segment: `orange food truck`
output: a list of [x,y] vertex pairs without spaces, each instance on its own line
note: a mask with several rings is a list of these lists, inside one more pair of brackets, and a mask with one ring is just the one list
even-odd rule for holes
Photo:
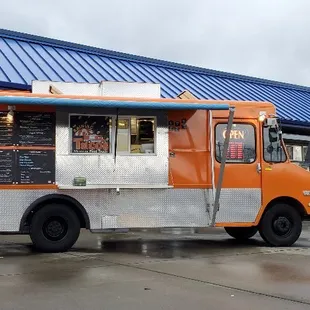
[[103,232],[113,229],[181,227],[224,227],[228,234],[237,239],[248,239],[258,232],[270,246],[289,246],[296,242],[302,230],[302,222],[310,215],[310,173],[290,162],[281,137],[281,132],[274,105],[267,102],[252,102],[134,98],[55,94],[20,93],[0,92],[0,185],[1,189],[0,215],[0,233],[29,234],[38,251],[51,252],[66,251],[74,245],[82,227],[94,232]]

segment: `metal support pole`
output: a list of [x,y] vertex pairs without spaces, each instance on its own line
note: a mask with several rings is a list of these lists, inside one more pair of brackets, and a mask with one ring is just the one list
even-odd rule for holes
[[214,140],[213,123],[213,116],[212,111],[209,111],[209,145],[210,149],[211,167],[211,174],[212,188],[211,192],[206,209],[209,215],[210,221],[212,220],[213,212],[213,205],[215,197],[215,168],[214,170],[215,164]]
[[117,143],[118,129],[118,125],[119,113],[119,109],[117,109],[116,112],[117,112],[116,115],[116,122],[115,131],[114,146],[114,164],[116,164],[117,147]]
[[214,158],[214,150],[215,150],[214,146],[214,142],[213,123],[213,116],[212,111],[209,111],[209,115],[210,119],[209,123],[210,139],[210,144],[211,162],[211,170],[212,188],[212,200],[214,199],[215,185],[215,176],[214,165],[215,167]]
[[222,186],[227,156],[228,149],[229,145],[230,135],[233,123],[233,121],[235,109],[233,106],[229,111],[229,116],[225,139],[224,143],[224,147],[222,155],[221,163],[216,190],[215,198],[213,208],[213,212],[212,217],[211,226],[214,226],[216,218],[216,215],[219,209],[220,205],[219,203]]

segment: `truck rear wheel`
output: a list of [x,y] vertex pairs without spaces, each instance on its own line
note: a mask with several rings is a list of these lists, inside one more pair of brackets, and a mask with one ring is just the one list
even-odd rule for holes
[[238,240],[246,240],[254,236],[257,232],[257,227],[225,227],[225,231],[232,237]]
[[35,213],[32,219],[30,229],[30,236],[36,249],[43,252],[63,252],[69,250],[74,244],[79,237],[80,229],[80,222],[78,217],[74,211],[65,205],[51,204],[42,208]]
[[259,231],[261,236],[265,242],[272,246],[290,246],[294,244],[298,239],[301,233],[302,229],[302,221],[301,216],[297,210],[291,206],[286,204],[281,203],[273,206],[264,214],[261,220],[259,227]]

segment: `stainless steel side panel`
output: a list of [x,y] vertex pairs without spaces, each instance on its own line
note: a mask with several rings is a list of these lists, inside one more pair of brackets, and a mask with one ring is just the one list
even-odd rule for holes
[[[89,190],[76,189],[72,190],[0,190],[0,194],[2,198],[0,205],[0,231],[11,232],[19,231],[20,220],[28,206],[38,198],[53,193],[65,194],[71,196],[79,201],[84,207],[90,218],[91,229],[96,230],[108,228],[161,227],[206,227],[210,225],[210,216],[206,206],[210,204],[211,190],[195,189],[121,189],[119,193],[114,189],[107,189]],[[220,204],[220,208],[216,222],[253,222],[255,219],[260,207],[260,201],[259,199],[260,191],[256,189],[223,189]]]
[[223,222],[223,223],[234,222],[254,222],[259,211],[261,206],[261,189],[241,188],[225,189],[225,188],[221,190],[220,203],[220,207],[216,217],[216,223]]
[[[157,124],[155,139],[156,155],[117,155],[117,160],[115,165],[113,154],[103,154],[99,155],[93,154],[70,154],[69,110],[64,109],[57,110],[56,125],[56,183],[62,185],[72,185],[74,177],[79,176],[87,177],[87,184],[168,184],[168,138],[167,117],[166,113],[159,111],[150,112],[142,111],[130,111],[130,115],[145,116],[155,116]],[[116,111],[106,109],[102,110],[88,110],[88,114],[115,115]],[[70,109],[70,113],[83,113],[83,109]],[[123,111],[120,115],[126,115],[127,113]]]

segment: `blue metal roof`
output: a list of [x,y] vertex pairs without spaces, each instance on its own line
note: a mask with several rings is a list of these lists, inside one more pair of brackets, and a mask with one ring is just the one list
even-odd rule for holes
[[269,101],[276,105],[278,114],[286,123],[310,126],[310,88],[296,85],[245,76],[206,69],[117,52],[21,33],[0,29],[0,87],[6,88],[31,89],[31,80],[41,80],[87,82],[112,81],[145,82],[161,83],[161,95],[165,98],[173,98],[186,89],[200,99],[209,99]]

